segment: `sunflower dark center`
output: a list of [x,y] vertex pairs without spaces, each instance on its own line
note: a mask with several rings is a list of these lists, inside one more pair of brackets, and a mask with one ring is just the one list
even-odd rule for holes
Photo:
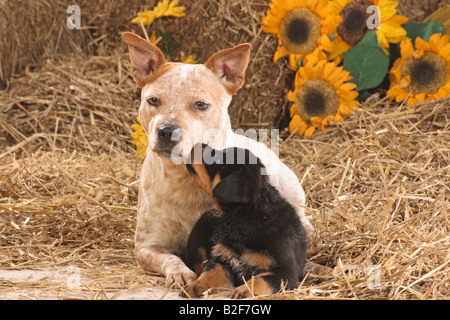
[[422,86],[432,82],[435,81],[437,72],[436,73],[435,67],[430,63],[426,61],[419,61],[412,66],[411,74],[411,78],[415,85],[417,85]]
[[321,21],[319,17],[308,9],[304,8],[295,8],[287,13],[280,24],[280,33],[282,42],[288,51],[295,54],[301,54],[305,55],[311,53],[318,46],[317,42],[321,35]]
[[326,107],[326,100],[324,96],[320,91],[316,89],[312,89],[306,93],[303,99],[303,101],[304,107],[306,112],[312,116],[318,116],[322,115]]
[[345,28],[349,30],[353,30],[357,31],[365,27],[366,21],[366,17],[364,13],[356,9],[352,8],[351,8],[349,13],[344,21]]
[[338,96],[335,90],[331,84],[324,80],[318,79],[312,79],[305,82],[300,88],[297,94],[296,101],[297,112],[303,120],[310,122],[310,117],[317,117],[324,118],[330,115],[335,115],[339,107],[340,101]]
[[301,19],[294,19],[290,21],[289,22],[287,28],[287,35],[290,40],[295,43],[299,45],[303,44],[308,38],[309,37],[310,29],[308,22],[303,19],[299,18]]
[[340,36],[349,44],[353,46],[357,44],[364,36],[368,31],[367,24],[367,20],[370,15],[367,13],[367,9],[371,4],[370,2],[363,0],[357,0],[351,2],[344,7],[341,11],[340,15],[343,19],[341,23],[338,26],[337,30]]
[[438,55],[427,51],[423,56],[417,59],[411,57],[405,60],[401,69],[402,77],[410,76],[411,81],[408,89],[414,94],[426,93],[427,94],[434,94],[447,82],[448,74],[448,67],[445,61]]

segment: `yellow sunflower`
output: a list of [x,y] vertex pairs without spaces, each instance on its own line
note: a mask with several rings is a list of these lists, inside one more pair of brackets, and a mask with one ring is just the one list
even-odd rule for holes
[[294,70],[298,69],[298,60],[302,58],[314,62],[327,57],[323,51],[331,52],[334,47],[328,36],[335,30],[341,19],[338,15],[334,14],[335,10],[328,0],[273,0],[270,4],[270,8],[262,21],[263,23],[262,28],[265,32],[275,34],[278,36],[279,47],[274,56],[275,63],[280,58],[289,54],[289,65]]
[[186,8],[183,6],[177,6],[179,0],[174,0],[170,3],[169,0],[160,1],[154,9],[138,13],[138,16],[131,20],[132,23],[140,24],[141,20],[143,25],[148,25],[152,24],[155,19],[166,16],[181,17],[185,16],[185,12],[184,12]]
[[174,62],[179,62],[187,64],[197,64],[198,61],[193,58],[195,58],[194,55],[190,55],[186,56],[185,55],[182,51],[181,54],[179,57],[173,59]]
[[130,136],[134,139],[133,144],[135,144],[137,149],[136,154],[139,158],[143,158],[145,155],[147,151],[148,143],[148,137],[144,130],[140,121],[139,115],[136,119],[138,123],[132,125],[131,127],[134,132]]
[[397,9],[398,1],[386,0],[334,0],[332,3],[337,13],[342,17],[342,21],[337,28],[336,33],[336,37],[334,41],[334,50],[329,54],[329,59],[334,60],[338,64],[342,61],[343,53],[349,50],[359,42],[369,30],[368,22],[375,22],[371,17],[375,12],[368,11],[368,7],[374,5],[378,7],[379,21],[379,28],[375,29],[378,41],[387,55],[388,53],[387,49],[390,43],[398,43],[406,36],[406,32],[402,25],[408,20],[405,16],[397,15]]
[[401,52],[401,57],[396,60],[390,71],[390,88],[387,92],[391,100],[395,99],[398,103],[407,99],[407,104],[415,104],[424,100],[431,100],[448,97],[450,93],[450,44],[448,35],[433,34],[427,43],[421,37],[416,38],[415,45],[416,50],[414,50],[411,39],[407,38],[403,39],[400,44]]
[[154,30],[153,30],[149,40],[151,43],[156,45],[161,39],[159,36],[159,39],[156,35],[156,31]]
[[300,68],[297,72],[295,82],[295,90],[288,93],[288,99],[294,103],[290,111],[291,117],[291,121],[289,125],[290,132],[307,137],[311,136],[316,128],[323,130],[332,121],[342,121],[359,105],[355,99],[359,94],[355,91],[356,85],[352,83],[346,82],[352,78],[348,72],[339,67],[333,62],[329,62],[322,60],[314,65],[310,64]]

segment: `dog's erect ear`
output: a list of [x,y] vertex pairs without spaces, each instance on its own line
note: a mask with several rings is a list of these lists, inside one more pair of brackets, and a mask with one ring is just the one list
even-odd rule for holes
[[128,45],[132,67],[132,74],[135,81],[141,89],[145,84],[147,79],[159,68],[167,62],[161,50],[156,46],[135,34],[127,32],[122,35],[123,41]]
[[250,200],[250,186],[243,181],[241,172],[236,171],[221,180],[213,190],[213,195],[219,202],[228,203],[248,203]]
[[249,61],[251,44],[245,43],[230,49],[225,49],[214,54],[204,65],[215,74],[230,94],[234,94],[243,86],[245,79],[245,71]]

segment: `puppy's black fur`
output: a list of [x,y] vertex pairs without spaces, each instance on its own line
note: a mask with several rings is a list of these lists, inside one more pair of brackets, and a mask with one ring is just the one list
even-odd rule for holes
[[[254,276],[263,281],[264,290],[260,293],[277,293],[283,284],[287,290],[297,288],[299,279],[303,276],[303,270],[306,259],[307,243],[305,231],[295,210],[286,200],[281,197],[277,189],[270,184],[266,175],[262,175],[261,171],[264,167],[260,160],[248,150],[239,148],[231,148],[220,151],[215,150],[206,145],[196,145],[193,150],[201,147],[204,159],[200,165],[186,164],[189,172],[201,179],[209,178],[210,192],[219,205],[220,210],[211,210],[203,214],[194,227],[188,241],[185,264],[199,274],[213,270],[217,265],[221,265],[226,272],[223,276],[228,277],[234,287],[242,285]],[[204,160],[207,155],[212,156],[214,162]],[[200,292],[190,290],[198,296]],[[232,297],[243,297],[234,293]],[[209,184],[203,181],[203,188]],[[203,281],[201,276],[196,282]],[[194,282],[190,286],[199,285]]]

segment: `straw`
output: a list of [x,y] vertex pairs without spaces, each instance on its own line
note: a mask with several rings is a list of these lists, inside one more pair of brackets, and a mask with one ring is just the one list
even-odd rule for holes
[[[143,7],[134,2],[126,2],[127,8],[116,6],[105,0],[90,6],[83,1],[81,6],[90,27],[71,39],[62,30],[60,39],[53,32],[45,33],[48,20],[42,10],[30,5],[32,18],[25,26],[17,20],[11,37],[25,38],[22,30],[40,32],[39,42],[13,51],[1,51],[2,67],[15,65],[14,72],[3,72],[8,88],[0,91],[0,284],[0,298],[40,299],[47,298],[66,299],[177,298],[177,286],[169,292],[164,286],[164,277],[143,270],[134,259],[134,236],[141,160],[137,159],[130,135],[140,102],[140,93],[130,75],[130,65],[126,46],[120,41],[120,33],[126,31],[142,32],[141,27],[128,23]],[[306,211],[316,230],[309,238],[308,259],[334,268],[334,279],[303,280],[297,289],[261,297],[268,299],[450,299],[449,261],[450,231],[449,207],[450,197],[450,99],[426,102],[410,107],[393,103],[376,93],[345,121],[333,124],[324,131],[316,131],[309,141],[293,135],[280,144],[280,157],[300,178],[306,194]],[[163,21],[166,31],[174,31],[181,50],[203,62],[216,51],[245,42],[253,43],[252,58],[246,77],[246,85],[236,95],[229,110],[233,126],[264,128],[279,124],[282,131],[288,122],[286,94],[292,88],[293,74],[283,60],[273,64],[273,54],[278,46],[275,38],[260,31],[261,19],[268,7],[267,3],[203,0],[187,5],[186,18]],[[50,54],[41,55],[43,40],[52,41]],[[68,279],[75,279],[80,271],[81,283],[76,289],[68,286]],[[219,294],[207,294],[208,299],[230,298],[231,291]],[[409,13],[407,1],[399,6]],[[19,277],[30,272],[33,276]]]

